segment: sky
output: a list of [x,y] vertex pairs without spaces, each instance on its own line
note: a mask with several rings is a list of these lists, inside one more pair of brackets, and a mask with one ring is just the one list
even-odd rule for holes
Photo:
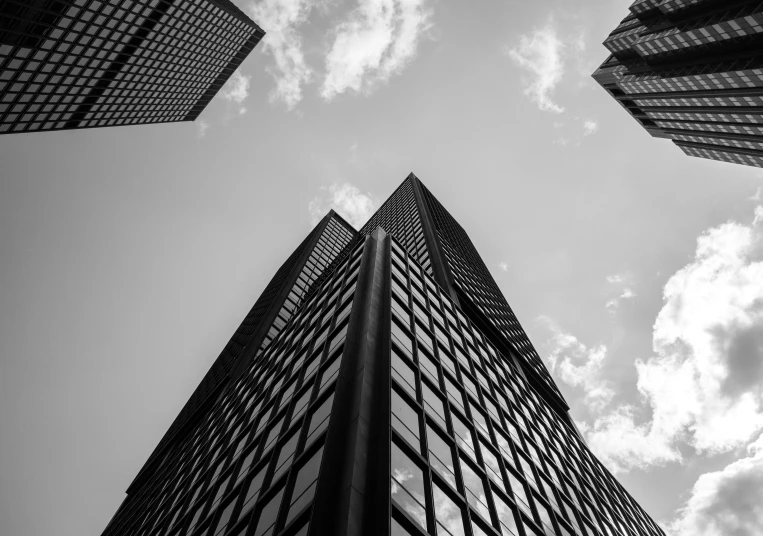
[[336,209],[358,228],[412,170],[466,229],[564,394],[591,449],[654,519],[674,536],[753,535],[763,530],[763,170],[688,157],[667,140],[652,138],[589,77],[607,53],[600,43],[626,14],[630,0],[504,0],[478,4],[448,0],[240,0],[236,2],[268,33],[196,122],[1,136],[0,146],[0,533],[11,536],[98,536],[125,497],[124,491],[276,270],[329,207]]

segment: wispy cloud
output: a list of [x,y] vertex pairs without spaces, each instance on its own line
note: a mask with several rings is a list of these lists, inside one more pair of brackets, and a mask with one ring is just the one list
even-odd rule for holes
[[582,343],[573,335],[562,330],[558,324],[547,316],[541,316],[537,320],[552,333],[548,341],[550,349],[546,357],[552,372],[557,372],[563,381],[569,385],[582,388],[584,395],[584,403],[591,411],[599,411],[611,401],[615,393],[602,374],[602,370],[607,354],[607,349],[605,345],[600,345],[589,347]]
[[272,55],[275,65],[267,69],[277,84],[270,94],[271,102],[283,102],[288,109],[293,109],[302,99],[302,86],[310,81],[313,71],[306,63],[302,47],[302,39],[298,29],[305,22],[310,11],[315,3],[308,0],[261,0],[250,5],[249,10],[253,18],[266,32],[261,45],[262,50]]
[[204,138],[206,134],[207,129],[209,128],[209,124],[205,121],[203,120],[199,120],[196,123],[197,138]]
[[534,101],[541,110],[560,114],[564,111],[563,107],[555,103],[552,99],[553,92],[562,79],[564,72],[564,62],[563,58],[565,45],[551,22],[544,27],[534,29],[530,34],[520,36],[519,44],[515,47],[505,49],[505,53],[522,68],[529,73],[525,81],[524,93]]
[[504,261],[499,263],[499,268],[504,272],[508,272],[509,268],[509,264],[508,263]]
[[618,308],[622,301],[635,298],[636,294],[632,287],[633,287],[633,279],[631,275],[623,273],[624,274],[614,274],[606,277],[607,283],[614,287],[617,295],[606,302],[606,308],[611,312],[615,312]]
[[599,126],[597,122],[590,119],[586,119],[583,124],[584,135],[588,136],[594,134],[599,130]]
[[326,73],[321,92],[322,98],[329,100],[349,90],[358,92],[371,90],[378,82],[387,82],[392,75],[400,73],[414,57],[421,37],[431,26],[432,11],[428,8],[426,0],[359,0],[359,4],[334,30],[334,41],[325,59]]
[[348,183],[336,184],[320,187],[323,193],[310,201],[308,207],[311,217],[312,226],[317,224],[325,215],[332,208],[358,230],[374,213],[376,206],[374,199],[368,194],[364,194],[356,187]]

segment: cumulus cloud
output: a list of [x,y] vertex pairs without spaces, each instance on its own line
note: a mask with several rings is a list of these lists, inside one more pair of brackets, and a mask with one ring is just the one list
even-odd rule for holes
[[271,102],[283,102],[288,109],[292,109],[302,100],[302,86],[309,82],[313,73],[312,69],[307,65],[302,48],[302,39],[298,29],[305,21],[315,2],[308,0],[261,0],[250,5],[249,11],[253,19],[265,30],[266,34],[259,48],[272,55],[275,65],[268,68],[268,72],[276,80],[276,85],[270,94]]
[[206,121],[202,120],[198,120],[200,121],[196,122],[196,126],[197,134],[198,138],[204,138],[207,130],[209,128],[209,124]]
[[589,119],[584,121],[583,125],[584,135],[588,136],[594,134],[598,131],[599,127],[598,123],[593,120]]
[[[619,408],[612,414],[601,417],[586,431],[589,445],[603,461],[616,471],[681,460],[677,445],[684,443],[702,455],[728,452],[744,446],[763,429],[763,224],[763,207],[756,207],[753,223],[749,225],[731,222],[710,229],[698,238],[694,259],[671,277],[665,285],[663,293],[664,304],[656,319],[653,330],[653,357],[637,361],[637,387],[644,403],[642,411],[632,405]],[[652,450],[644,452],[633,448],[637,444],[648,444]],[[646,415],[639,424],[638,415]]]
[[548,342],[550,347],[547,359],[552,372],[556,372],[565,383],[572,386],[582,388],[584,392],[584,401],[587,407],[594,411],[599,411],[613,399],[614,392],[608,382],[603,378],[602,370],[607,354],[607,348],[603,345],[589,347],[582,343],[573,335],[562,330],[556,322],[546,316],[542,316],[537,320],[551,332],[551,336]]
[[400,73],[415,55],[421,37],[431,26],[432,11],[426,6],[426,0],[359,0],[359,5],[334,29],[334,41],[326,57],[326,73],[321,92],[324,99],[329,100],[348,90],[358,92],[371,89],[376,83],[388,81],[392,75]]
[[322,187],[323,194],[316,197],[309,203],[308,207],[313,225],[317,224],[325,215],[332,208],[358,230],[368,220],[375,210],[375,202],[369,194],[364,194],[356,187],[348,183],[342,185],[336,184]]
[[553,25],[550,23],[544,27],[535,29],[528,35],[520,36],[519,46],[505,50],[509,57],[530,74],[525,81],[524,93],[534,101],[541,110],[561,114],[565,109],[552,100],[552,94],[564,75],[564,61],[565,45]]
[[678,517],[670,527],[675,535],[696,536],[751,536],[763,533],[763,435],[748,448],[748,457],[737,460],[721,470],[701,475],[693,487],[690,498],[681,510]]

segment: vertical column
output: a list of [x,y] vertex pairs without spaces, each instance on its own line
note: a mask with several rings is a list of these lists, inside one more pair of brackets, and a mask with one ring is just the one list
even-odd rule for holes
[[328,436],[321,478],[319,482],[309,535],[383,536],[389,533],[388,491],[389,485],[388,464],[384,461],[389,459],[389,341],[384,328],[389,322],[389,241],[384,230],[378,227],[366,240],[353,309],[349,323],[342,367],[337,384],[332,421]]
[[455,290],[454,281],[453,277],[439,243],[434,223],[427,207],[421,191],[421,187],[418,179],[412,172],[408,177],[411,180],[415,199],[423,229],[425,239],[430,257],[433,272],[435,280],[445,289],[456,304],[460,304],[459,298]]

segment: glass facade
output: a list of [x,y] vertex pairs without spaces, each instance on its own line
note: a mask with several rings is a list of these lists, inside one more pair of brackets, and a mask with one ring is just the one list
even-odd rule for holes
[[756,0],[729,3],[718,0],[645,0],[632,4],[629,14],[603,43],[612,54],[592,76],[654,136],[672,139],[687,155],[763,167],[760,131],[750,128],[741,131],[747,138],[719,135],[704,136],[697,133],[740,132],[722,129],[725,124],[734,123],[736,128],[751,127],[763,119],[763,4]]
[[194,120],[264,35],[262,30],[228,0],[115,0],[108,2],[97,0],[4,0],[0,5],[0,133],[9,133]]
[[484,281],[484,265],[463,230],[412,173],[372,220],[358,233],[332,211],[304,240],[271,281],[233,339],[237,351],[233,363],[204,400],[180,416],[128,490],[128,496],[104,532],[108,536],[320,536],[327,534],[375,536],[627,536],[660,535],[664,533],[590,452],[555,395],[541,379],[536,366],[511,339],[519,336],[499,323],[507,312],[484,297],[501,295],[492,279]]

